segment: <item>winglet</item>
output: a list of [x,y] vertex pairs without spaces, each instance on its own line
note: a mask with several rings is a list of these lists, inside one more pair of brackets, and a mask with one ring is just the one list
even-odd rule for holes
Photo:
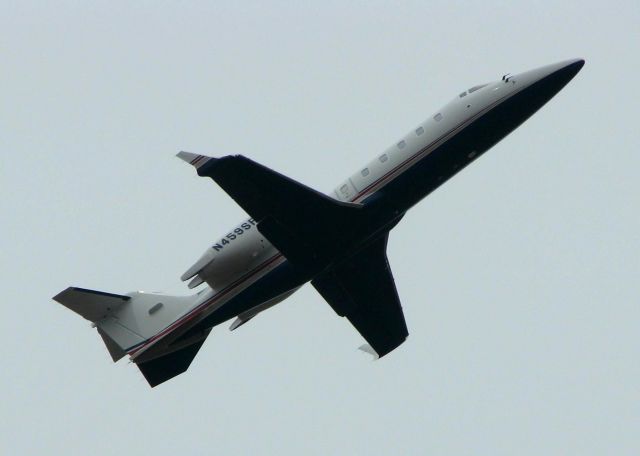
[[239,327],[243,325],[253,318],[253,316],[249,316],[251,317],[242,319],[244,318],[237,317],[229,328],[230,331],[233,331]]
[[198,169],[211,160],[215,160],[214,158],[203,155],[200,155],[184,151],[180,151],[176,156]]
[[375,360],[379,359],[379,355],[378,354],[371,346],[367,344],[364,344],[360,346],[359,349],[360,350],[373,356],[373,360]]

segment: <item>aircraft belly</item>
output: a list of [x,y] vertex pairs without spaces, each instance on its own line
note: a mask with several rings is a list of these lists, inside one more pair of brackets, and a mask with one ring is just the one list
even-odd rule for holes
[[230,330],[233,330],[247,322],[254,317],[260,313],[270,308],[283,301],[289,297],[299,289],[299,287],[288,291],[284,293],[266,301],[238,315],[238,316],[232,325],[231,324]]
[[281,256],[282,260],[272,269],[263,275],[259,275],[246,286],[240,287],[213,310],[201,316],[194,324],[190,324],[188,329],[179,336],[179,340],[183,339],[201,331],[211,328],[252,309],[262,304],[298,288],[311,279],[299,269],[295,267]]

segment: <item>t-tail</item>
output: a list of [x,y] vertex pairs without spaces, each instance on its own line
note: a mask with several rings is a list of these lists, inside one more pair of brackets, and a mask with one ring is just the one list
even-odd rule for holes
[[208,331],[195,338],[173,344],[168,336],[173,326],[194,304],[199,296],[172,296],[155,293],[134,292],[121,295],[74,287],[70,287],[56,295],[53,299],[91,322],[102,338],[114,362],[129,354],[152,387],[186,371],[206,338]]

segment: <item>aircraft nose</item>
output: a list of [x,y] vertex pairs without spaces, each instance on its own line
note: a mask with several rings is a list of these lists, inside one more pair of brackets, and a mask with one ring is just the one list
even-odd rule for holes
[[548,79],[552,79],[562,84],[563,85],[567,83],[581,70],[585,63],[585,59],[572,59],[545,66],[522,73],[514,77],[517,82],[524,83],[524,85],[530,85]]
[[567,79],[567,83],[570,80],[581,70],[585,63],[585,59],[573,59],[557,71],[562,73]]

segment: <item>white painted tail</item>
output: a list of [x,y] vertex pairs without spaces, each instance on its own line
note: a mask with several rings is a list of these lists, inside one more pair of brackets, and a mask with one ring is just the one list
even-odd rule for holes
[[134,347],[141,344],[168,326],[187,311],[193,304],[197,296],[172,296],[153,293],[134,292],[126,295],[120,295],[74,287],[70,287],[56,295],[53,299],[93,323],[102,337],[113,360],[117,361]]

